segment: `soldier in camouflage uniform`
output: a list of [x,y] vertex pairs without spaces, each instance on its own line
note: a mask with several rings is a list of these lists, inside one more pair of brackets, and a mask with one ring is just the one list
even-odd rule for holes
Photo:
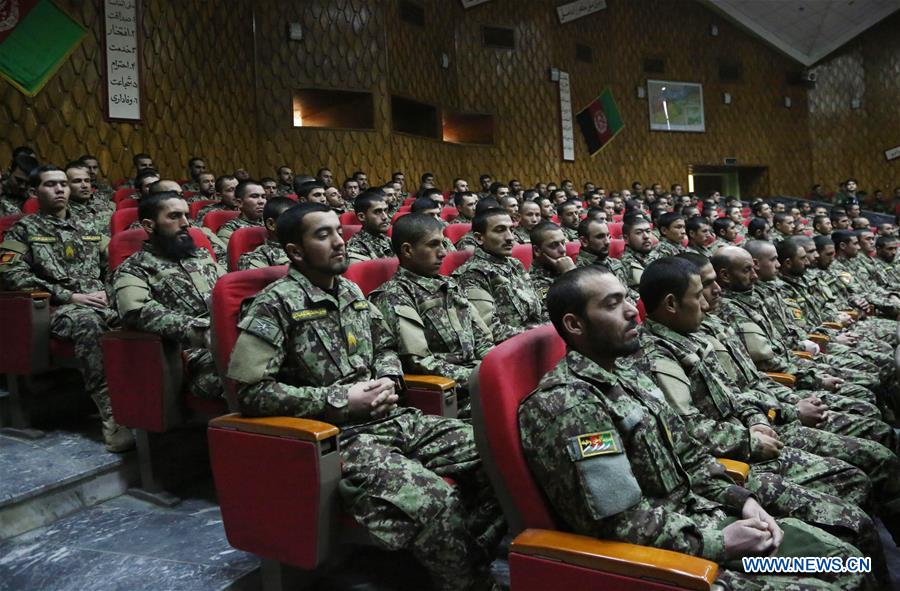
[[473,221],[475,213],[475,208],[478,202],[478,197],[472,192],[467,190],[455,193],[453,198],[455,206],[458,212],[458,216],[449,224],[469,223],[470,225]]
[[109,183],[99,177],[100,169],[99,160],[94,156],[86,153],[79,158],[80,162],[87,168],[90,178],[90,182],[93,190],[97,197],[110,202],[115,191]]
[[131,255],[116,269],[112,282],[115,306],[125,327],[153,333],[176,342],[184,348],[191,392],[203,398],[216,399],[222,397],[222,388],[209,347],[210,320],[208,306],[215,283],[224,272],[205,248],[197,248],[187,230],[190,226],[187,203],[173,191],[154,195],[143,200],[139,207],[139,216],[149,234],[149,240],[142,245],[142,249]]
[[216,199],[216,178],[212,173],[204,172],[199,175],[196,190],[184,189],[186,191],[192,191],[193,195],[185,198],[188,204],[199,201],[212,201]]
[[[432,199],[428,198],[417,198],[411,205],[410,213],[421,213],[433,217],[444,229],[447,225],[446,222],[440,218],[441,209],[439,203]],[[443,240],[445,249],[449,252],[454,252],[459,249],[445,236]],[[471,233],[465,235],[469,236]]]
[[395,256],[391,246],[391,238],[387,236],[390,224],[384,192],[380,189],[369,189],[357,197],[354,207],[358,219],[362,225],[362,229],[349,239],[346,246],[348,259],[350,263],[381,258],[386,258]]
[[[342,429],[340,444],[342,478],[339,488],[345,508],[385,549],[408,549],[431,572],[437,590],[473,588],[502,532],[502,522],[476,452],[471,427],[459,420],[425,415],[413,408],[397,408],[396,388],[403,374],[393,340],[377,307],[366,301],[357,286],[339,276],[347,267],[338,217],[324,205],[302,204],[283,213],[276,228],[292,263],[288,275],[265,288],[247,307],[239,324],[239,333],[227,375],[236,381],[241,412],[249,416],[286,415],[331,421]],[[442,477],[452,477],[458,486],[448,485]]]
[[257,227],[263,225],[263,212],[266,202],[266,197],[262,186],[253,181],[244,181],[235,188],[235,202],[239,209],[240,215],[221,226],[216,235],[226,246],[231,236],[237,229],[247,227]]
[[474,305],[485,324],[490,328],[495,345],[542,322],[542,308],[541,299],[534,290],[527,272],[521,262],[511,256],[514,240],[512,234],[512,222],[505,210],[493,208],[481,212],[476,216],[473,231],[480,243],[472,257],[453,273],[468,298]]
[[[774,520],[759,504],[769,492],[764,485],[756,494],[729,481],[722,467],[689,434],[683,422],[665,402],[661,393],[639,372],[617,363],[617,359],[639,350],[636,327],[637,311],[627,300],[624,287],[600,266],[591,265],[569,272],[555,284],[548,295],[551,320],[568,345],[568,353],[520,405],[518,414],[523,450],[534,475],[565,529],[581,534],[668,549],[715,561],[722,565],[716,582],[732,590],[771,588],[814,589],[825,583],[791,576],[759,576],[743,574],[738,557],[771,552],[786,555],[831,554],[856,555],[857,550],[826,533],[795,519]],[[762,535],[765,544],[756,548],[736,547],[727,542],[754,517],[767,522],[780,541]],[[828,578],[842,589],[862,584],[858,578],[842,579]],[[848,516],[856,514],[848,504]]]
[[182,190],[197,193],[200,189],[200,175],[207,173],[207,167],[203,158],[193,157],[188,160],[187,166],[187,170],[190,180],[182,186]]
[[885,285],[893,287],[895,290],[900,284],[900,268],[897,264],[898,237],[890,235],[880,235],[875,241],[875,249],[876,255],[873,259],[873,265],[876,274],[883,278]]
[[708,220],[700,216],[695,216],[685,222],[685,229],[688,240],[687,250],[707,257],[712,255],[713,235]]
[[37,159],[23,153],[14,158],[7,178],[3,179],[0,195],[0,217],[23,214],[22,208],[29,195],[29,172],[38,165]]
[[130,431],[116,424],[112,415],[100,344],[101,334],[117,321],[116,314],[108,305],[103,283],[108,239],[67,212],[67,204],[70,192],[65,172],[51,166],[41,166],[32,171],[29,182],[38,200],[41,213],[24,217],[6,232],[0,248],[0,282],[6,290],[45,291],[51,293],[50,303],[55,307],[50,320],[50,334],[55,337],[74,341],[76,357],[81,361],[81,372],[86,390],[98,407],[102,421],[104,437],[108,451],[123,452],[134,445]]
[[86,166],[77,160],[66,167],[66,173],[70,190],[70,195],[68,208],[71,215],[83,221],[86,225],[95,227],[96,231],[109,237],[110,231],[109,221],[116,206],[103,196],[92,191],[89,174]]
[[290,264],[286,254],[277,239],[276,228],[277,219],[286,210],[296,205],[294,201],[288,198],[275,196],[268,199],[265,206],[263,214],[267,231],[267,241],[250,252],[246,252],[240,255],[237,265],[237,270],[244,270]]
[[276,168],[276,177],[278,181],[276,192],[276,196],[283,197],[294,192],[294,174],[291,168],[285,164]]
[[[608,223],[597,219],[587,218],[579,224],[579,238],[581,246],[575,261],[576,266],[584,266],[594,264],[602,265],[612,272],[623,284],[627,284],[627,277],[625,269],[620,260],[609,256],[610,240],[610,235]],[[637,298],[637,294],[630,294],[630,298],[633,295],[633,300]]]
[[522,244],[528,244],[531,242],[530,233],[542,220],[540,210],[540,206],[534,201],[526,201],[521,202],[519,209],[519,218],[518,225],[513,229],[514,237],[517,243]]
[[[727,217],[719,218],[713,222],[712,229],[717,239],[709,246],[710,256],[717,250],[725,246],[733,246],[739,235],[734,221]],[[742,228],[744,226],[738,224]]]
[[652,260],[654,247],[650,222],[640,214],[630,214],[623,218],[622,234],[626,242],[623,253],[620,259],[626,279],[625,284],[629,291],[629,297],[635,302],[638,298],[638,288],[641,276],[646,265]]
[[541,222],[531,231],[532,241],[533,259],[529,274],[533,288],[540,299],[542,307],[542,319],[545,323],[548,319],[545,302],[545,296],[553,282],[562,274],[575,268],[575,263],[566,253],[566,245],[567,241],[560,227],[552,222]]
[[684,218],[681,214],[672,212],[660,215],[656,222],[656,226],[660,233],[660,241],[651,254],[648,263],[660,258],[671,256],[687,250],[683,243],[685,236],[685,222]]
[[238,207],[236,202],[235,193],[238,184],[238,180],[232,175],[222,175],[216,179],[215,186],[219,201],[205,206],[198,211],[195,220],[195,225],[202,226],[203,220],[208,213],[215,210],[222,210],[237,211]]
[[433,217],[421,213],[400,217],[394,225],[391,240],[401,265],[393,278],[370,294],[369,300],[379,308],[397,344],[398,353],[405,372],[417,374],[435,374],[455,379],[459,389],[459,417],[468,417],[470,413],[468,387],[470,375],[493,345],[493,341],[490,331],[453,278],[440,276],[439,270],[446,253],[440,226]]
[[895,289],[887,289],[880,286],[877,281],[869,277],[863,258],[859,254],[859,240],[857,234],[853,231],[836,230],[831,236],[835,245],[836,253],[835,259],[829,270],[833,275],[837,275],[842,281],[853,296],[864,299],[878,311],[879,315],[895,320],[900,316],[900,300]]
[[557,214],[560,226],[565,236],[568,241],[573,241],[578,239],[578,226],[581,221],[580,214],[581,205],[575,199],[571,199],[564,202],[557,207]]

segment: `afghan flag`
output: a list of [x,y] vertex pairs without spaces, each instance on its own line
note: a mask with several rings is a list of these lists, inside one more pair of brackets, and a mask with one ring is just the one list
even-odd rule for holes
[[621,115],[610,90],[607,88],[591,103],[584,109],[577,114],[576,118],[586,142],[589,151],[592,156],[598,152],[618,134],[624,127]]
[[86,34],[85,28],[60,9],[50,0],[0,0],[0,75],[29,97],[36,95],[75,49]]

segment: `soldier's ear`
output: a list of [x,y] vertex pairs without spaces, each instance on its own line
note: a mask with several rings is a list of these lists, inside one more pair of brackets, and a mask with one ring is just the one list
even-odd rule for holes
[[662,302],[664,309],[668,312],[673,314],[677,313],[677,299],[673,293],[667,293]]
[[479,232],[473,232],[473,236],[478,244],[481,245],[483,244],[483,236],[484,235]]
[[566,313],[562,319],[562,325],[568,333],[574,336],[580,336],[584,334],[586,328],[582,319],[573,313]]
[[400,252],[400,258],[412,259],[412,251],[413,245],[407,242],[401,243]]
[[152,234],[154,230],[155,226],[155,222],[153,220],[144,218],[140,220],[140,224],[143,229],[148,233],[146,234]]
[[289,242],[283,247],[289,259],[293,263],[302,262],[304,259],[304,255],[303,250],[301,246],[293,242]]

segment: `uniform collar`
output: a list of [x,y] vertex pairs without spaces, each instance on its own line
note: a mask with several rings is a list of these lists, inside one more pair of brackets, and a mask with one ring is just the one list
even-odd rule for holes
[[435,293],[439,291],[447,289],[450,284],[448,278],[442,276],[434,277],[428,277],[416,274],[400,266],[395,275],[398,278],[403,279],[412,283],[431,293]]
[[569,348],[566,355],[566,364],[570,372],[582,378],[592,382],[606,384],[612,387],[613,386],[619,385],[620,379],[618,375],[603,369],[600,365],[573,349]]
[[649,333],[667,342],[674,344],[677,348],[686,353],[691,352],[695,352],[698,348],[698,343],[688,335],[682,335],[660,323],[647,318],[643,324],[643,328]]
[[485,251],[480,245],[475,248],[473,258],[483,260],[493,264],[505,266],[509,266],[511,257],[500,257]]
[[337,299],[328,292],[315,285],[298,269],[292,265],[289,268],[288,277],[299,284],[300,289],[305,292],[308,299],[315,303],[329,302],[335,304],[340,308],[343,303],[355,300],[360,299],[350,288],[350,282],[339,276],[335,277],[335,285],[337,289]]

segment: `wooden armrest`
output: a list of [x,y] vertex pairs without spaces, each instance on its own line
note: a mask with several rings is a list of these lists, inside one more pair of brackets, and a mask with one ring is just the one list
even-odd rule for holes
[[453,389],[456,385],[455,380],[446,377],[434,375],[404,374],[404,381],[407,388],[414,388],[423,390],[440,391],[445,391]]
[[0,291],[0,299],[7,298],[30,298],[33,300],[41,300],[50,298],[50,293],[41,291]]
[[821,327],[837,330],[841,330],[844,328],[842,324],[838,322],[832,322],[828,321],[830,322],[823,322]]
[[796,384],[796,377],[792,374],[776,372],[766,372],[766,375],[771,379],[777,383],[790,387],[794,387]]
[[806,337],[811,341],[819,345],[827,344],[831,339],[827,336],[822,334],[816,333],[811,333]]
[[717,461],[724,467],[727,474],[736,484],[743,486],[747,479],[751,467],[747,463],[723,458],[716,458]]
[[209,423],[209,427],[215,427],[235,430],[245,432],[311,441],[321,441],[338,435],[340,431],[338,427],[321,421],[283,416],[250,418],[244,417],[237,413],[233,413],[212,419]]
[[793,351],[793,354],[797,357],[799,357],[805,359],[812,359],[812,354],[808,352],[804,351]]
[[846,314],[855,320],[859,318],[859,312],[855,310],[841,310],[841,312]]
[[511,544],[510,552],[544,558],[595,570],[619,574],[624,576],[650,579],[686,589],[709,591],[717,575],[718,565],[711,561],[672,551],[613,541],[607,541],[585,536],[549,530],[527,529],[517,536]]

